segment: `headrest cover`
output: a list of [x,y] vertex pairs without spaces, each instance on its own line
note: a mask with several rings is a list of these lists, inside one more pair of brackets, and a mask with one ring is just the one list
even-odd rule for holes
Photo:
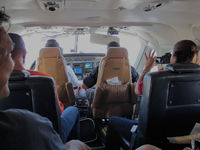
[[27,79],[30,75],[31,74],[27,71],[23,70],[13,70],[13,73],[12,71],[11,75],[9,79],[10,81],[23,80]]
[[177,63],[175,64],[169,64],[164,68],[167,70],[174,72],[185,73],[196,72],[200,72],[200,66],[196,64],[192,63]]
[[55,47],[50,47],[48,48],[44,48],[40,50],[40,52],[39,57],[48,58],[56,57],[60,57],[61,56],[61,52],[60,52],[59,48]]
[[111,47],[113,48],[109,48],[107,52],[107,57],[123,57],[128,58],[128,53],[126,49],[127,48],[117,47]]

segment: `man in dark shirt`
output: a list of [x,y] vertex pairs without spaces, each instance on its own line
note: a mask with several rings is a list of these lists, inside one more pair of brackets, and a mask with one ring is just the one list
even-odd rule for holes
[[[96,83],[97,82],[98,74],[99,66],[98,66],[91,72],[90,72],[88,76],[84,78],[82,88],[85,89],[86,89],[86,93],[87,97],[91,104],[93,101],[94,93],[95,89],[91,89]],[[137,82],[138,78],[139,78],[139,74],[137,72],[134,67],[131,66],[131,73],[132,83]],[[113,41],[109,43],[107,47],[108,50],[111,47],[120,47],[119,43],[118,43],[114,41]]]
[[[90,73],[86,78],[84,78],[83,82],[83,86],[85,89],[93,87],[96,83],[97,81],[98,76],[98,72],[99,66],[95,67],[97,68],[93,68],[95,69],[91,72]],[[132,83],[137,82],[137,79],[138,81],[139,76],[134,67],[131,66],[131,71]]]
[[[91,88],[92,87],[96,84],[98,76],[98,72],[99,66],[98,66],[91,72],[90,72],[88,76],[84,78],[82,87],[85,89]],[[132,83],[137,82],[138,78],[139,78],[139,74],[137,72],[134,67],[131,66],[131,71]],[[120,47],[119,43],[118,43],[114,41],[113,41],[109,43],[107,47],[108,50],[110,47]]]
[[[61,140],[59,136],[53,128],[51,122],[46,118],[40,116],[34,113],[28,111],[16,109],[10,109],[5,111],[0,111],[0,134],[1,132],[0,141],[0,149],[5,150],[12,150],[16,149],[17,150],[67,150],[65,149],[72,150],[90,150],[90,148],[86,145],[80,141],[76,140],[69,141],[64,145]],[[9,18],[4,12],[5,11],[0,11],[0,71],[1,69],[0,78],[0,99],[4,98],[8,96],[10,92],[8,86],[8,80],[11,73],[13,69],[14,64],[11,57],[12,48],[13,44],[7,33],[2,25],[2,22],[8,22]]]

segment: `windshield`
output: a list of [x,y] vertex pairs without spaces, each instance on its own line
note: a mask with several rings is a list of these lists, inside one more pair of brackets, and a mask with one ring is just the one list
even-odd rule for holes
[[[55,38],[59,44],[62,49],[63,47],[63,54],[70,53],[76,48],[78,48],[77,49],[77,53],[105,53],[106,55],[107,50],[107,46],[90,42],[90,34],[80,34],[82,35],[78,35],[78,40],[77,37],[74,35],[62,36]],[[47,40],[50,39],[48,36],[44,36],[44,34],[37,33],[35,34],[31,34],[23,36],[26,46],[27,51],[27,55],[25,63],[25,68],[30,68],[30,67],[34,60],[36,60],[39,54],[40,49],[44,47]],[[141,47],[141,43],[139,38],[130,34],[123,33],[119,33],[118,38],[119,36],[120,41],[120,45],[121,47],[125,47],[128,51],[130,64],[133,66],[135,62]],[[77,47],[76,46],[75,44],[77,39]]]

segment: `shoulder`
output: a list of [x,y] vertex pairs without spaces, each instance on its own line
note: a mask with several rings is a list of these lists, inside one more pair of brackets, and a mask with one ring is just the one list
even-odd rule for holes
[[2,120],[1,118],[0,122],[4,121],[8,121],[13,123],[13,125],[17,123],[18,124],[22,124],[22,126],[26,126],[25,125],[28,127],[34,128],[35,123],[36,124],[38,125],[42,125],[46,124],[52,126],[51,122],[46,118],[45,117],[41,117],[41,116],[35,113],[30,112],[30,111],[18,109],[8,109],[10,110],[2,111],[0,113],[6,120]]
[[49,75],[38,71],[30,70],[25,70],[29,72],[30,72],[31,75],[36,75],[43,76],[52,77]]
[[46,118],[40,116],[34,113],[30,112],[26,110],[14,109],[4,111],[0,111],[0,130],[1,134],[0,141],[0,145],[4,147],[7,147],[8,150],[13,149],[15,146],[15,149],[23,149],[23,150],[27,149],[31,150],[36,149],[42,149],[47,146],[49,150],[57,149],[64,150],[65,150],[65,148],[59,136],[53,128],[52,123]]

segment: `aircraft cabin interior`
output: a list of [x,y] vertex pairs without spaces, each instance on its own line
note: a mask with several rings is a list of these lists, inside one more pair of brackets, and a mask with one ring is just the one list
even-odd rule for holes
[[[191,142],[195,141],[196,146],[200,149],[200,125],[200,53],[198,56],[200,45],[200,0],[0,0],[0,9],[10,16],[10,21],[2,25],[8,33],[16,33],[23,38],[26,51],[24,65],[25,70],[14,70],[9,80],[10,96],[0,101],[0,110],[6,110],[10,108],[26,109],[49,119],[57,133],[62,137],[60,118],[59,99],[65,110],[70,106],[78,108],[80,116],[80,135],[79,140],[90,146],[92,150],[105,150],[110,117],[117,116],[136,121],[131,128],[131,141],[120,135],[120,150],[126,150],[135,149],[145,144],[151,144],[163,149],[182,149],[186,147],[191,147]],[[173,54],[175,44],[182,40],[192,40],[196,45],[195,64],[188,63],[172,64],[170,59]],[[144,69],[147,63],[146,58],[152,56],[155,64],[149,72]],[[144,75],[142,82],[142,94],[137,93],[140,77]],[[47,76],[33,75],[27,70],[41,72]],[[55,46],[47,46],[48,40],[54,40]],[[120,45],[107,46],[113,41]]]

